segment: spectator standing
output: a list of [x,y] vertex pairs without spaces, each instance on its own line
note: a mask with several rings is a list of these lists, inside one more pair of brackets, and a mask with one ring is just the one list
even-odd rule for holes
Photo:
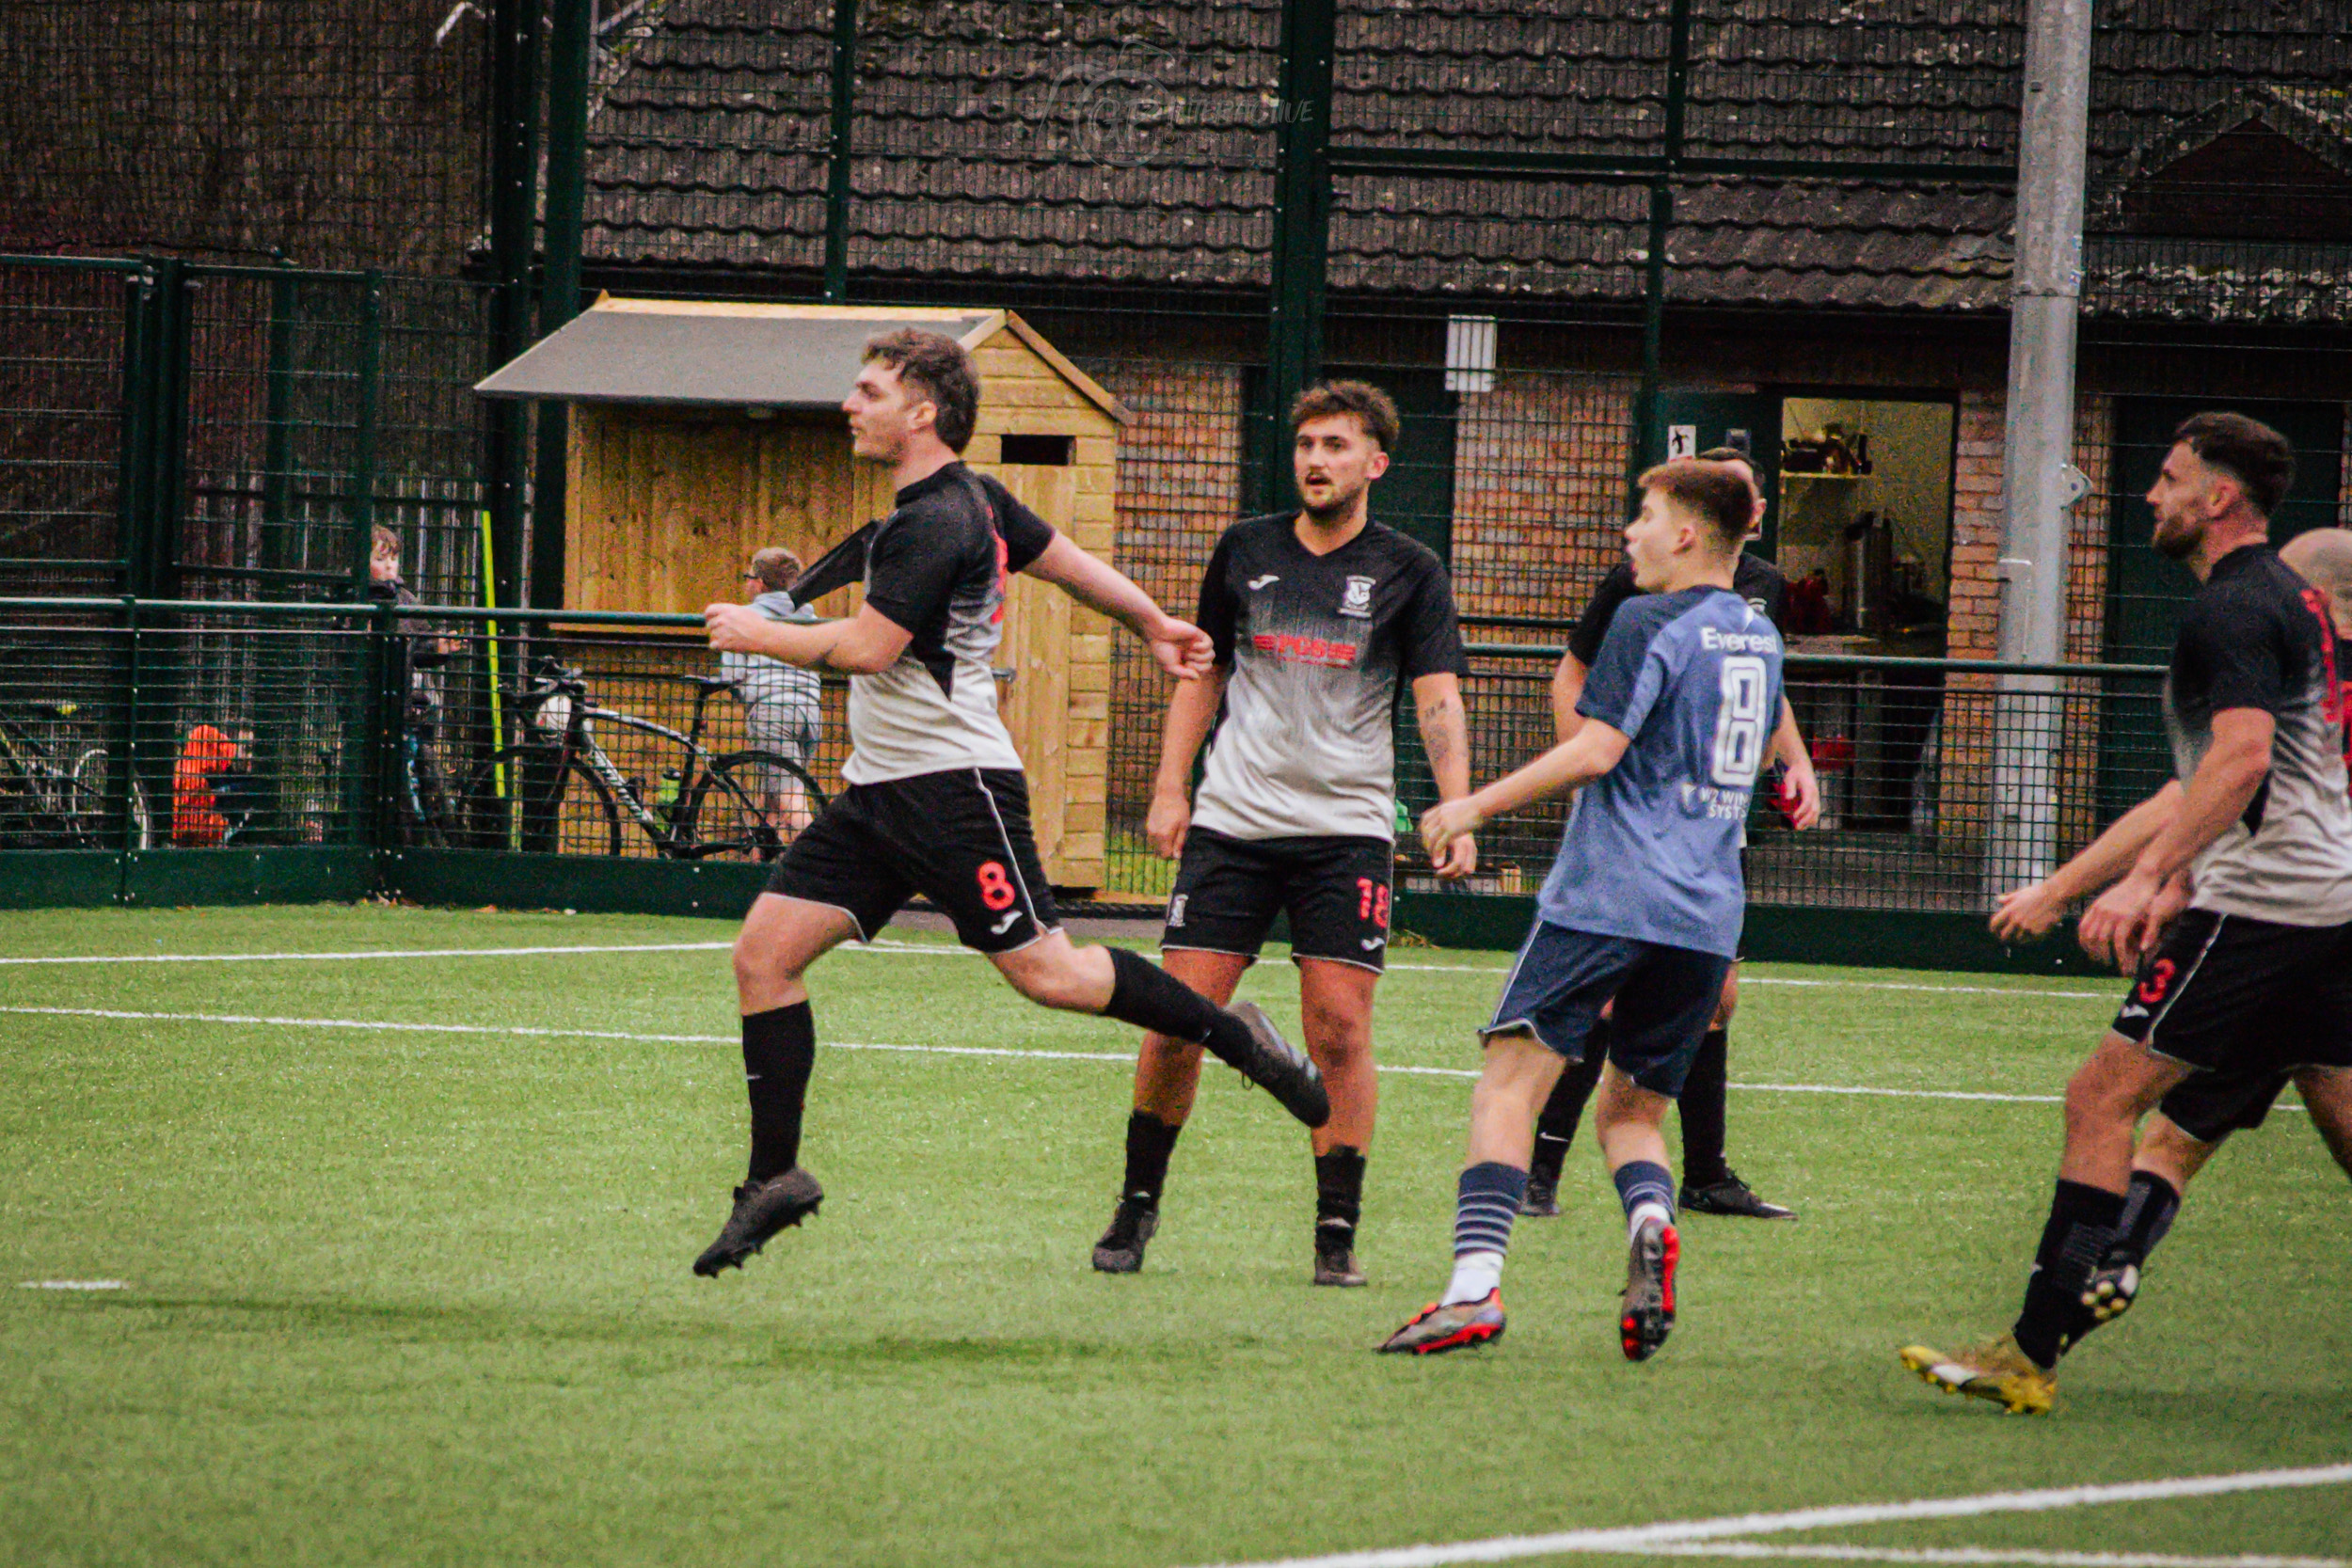
[[[822,736],[819,674],[761,655],[723,651],[722,673],[738,682],[736,690],[744,706],[748,744],[808,768]],[[817,614],[796,604],[787,589],[804,570],[801,559],[787,548],[770,546],[755,552],[741,581],[747,602],[771,621],[813,625]],[[809,823],[813,810],[802,784],[782,768],[762,768],[762,812],[787,837]]]

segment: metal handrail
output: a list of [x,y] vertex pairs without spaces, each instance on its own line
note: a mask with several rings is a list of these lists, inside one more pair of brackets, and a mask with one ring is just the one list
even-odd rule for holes
[[[439,605],[389,606],[377,601],[316,603],[141,599],[127,595],[107,597],[0,597],[0,611],[112,609],[139,613],[248,614],[261,617],[318,618],[395,615],[400,618],[543,625],[623,626],[702,630],[705,622],[694,614]],[[2012,663],[1988,659],[1947,659],[1893,656],[1790,654],[1784,658],[1787,666],[1831,670],[1893,670],[2022,676],[2159,678],[2167,673],[2164,665],[2114,663]],[[1567,650],[1557,644],[1470,643],[1464,651],[1473,657],[1557,660]]]
[[[2148,664],[2090,663],[2013,663],[1984,659],[1946,659],[1911,657],[1789,653],[1783,657],[1785,666],[1813,669],[1861,671],[1913,670],[1948,673],[1982,673],[2019,676],[2161,678],[2167,673],[2166,666]],[[1464,648],[1470,657],[1557,659],[1568,652],[1563,645],[1472,643]]]

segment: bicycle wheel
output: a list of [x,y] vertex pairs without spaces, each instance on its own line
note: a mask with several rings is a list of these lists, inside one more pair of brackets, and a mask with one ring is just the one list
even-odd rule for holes
[[[72,810],[76,838],[93,847],[108,845],[113,830],[113,816],[106,798],[107,751],[101,746],[82,752],[72,771]],[[144,850],[152,847],[151,823],[144,789],[135,775],[130,779],[130,849]]]
[[684,858],[724,858],[772,861],[826,802],[823,791],[802,765],[774,752],[749,751],[725,754],[714,760],[690,819],[682,818],[675,824],[673,853]]
[[473,769],[453,813],[461,825],[458,841],[467,847],[508,849],[516,844],[516,832],[526,823],[539,823],[552,831],[559,852],[617,856],[622,853],[623,834],[620,811],[606,784],[576,758],[564,764],[554,748],[519,745],[494,752]]

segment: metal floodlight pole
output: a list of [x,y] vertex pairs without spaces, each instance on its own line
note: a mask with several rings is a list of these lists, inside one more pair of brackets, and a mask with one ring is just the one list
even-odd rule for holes
[[1289,491],[1290,470],[1286,443],[1279,437],[1284,410],[1321,372],[1332,177],[1328,161],[1336,33],[1336,0],[1284,0],[1270,290],[1267,394],[1259,417],[1265,421],[1263,501],[1273,509]]
[[[2089,487],[2071,465],[2091,45],[2091,0],[2033,0],[2028,18],[2015,221],[2016,243],[2003,465],[2004,525],[1997,652],[2005,662],[2049,663],[2063,654],[2069,509]],[[1988,845],[1986,882],[1994,892],[2048,875],[2056,860],[2058,697],[2048,676],[2005,680],[1995,717],[1994,819]]]
[[[532,346],[532,273],[538,185],[538,65],[541,8],[538,0],[493,0],[492,47],[490,59],[493,128],[488,222],[495,288],[490,303],[490,364],[507,364]],[[486,409],[485,470],[489,477],[487,497],[499,602],[509,607],[521,603],[525,506],[531,478],[530,407],[526,403],[499,401]]]
[[[539,332],[544,339],[578,315],[581,287],[588,92],[593,40],[594,0],[555,0],[548,55],[546,212],[543,225],[544,285],[540,301]],[[541,606],[560,605],[564,587],[566,533],[568,412],[561,404],[544,403],[539,407],[533,519],[529,578],[532,602]]]
[[851,168],[855,99],[855,55],[857,33],[856,0],[834,0],[830,61],[830,124],[823,268],[823,300],[836,305],[846,300],[848,281],[849,222],[852,198]]

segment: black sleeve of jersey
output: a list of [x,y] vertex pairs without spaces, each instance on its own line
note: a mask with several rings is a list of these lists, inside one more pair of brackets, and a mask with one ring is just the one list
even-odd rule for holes
[[1598,655],[1619,607],[1638,592],[1630,563],[1621,562],[1604,578],[1569,638],[1568,651],[1590,670],[1597,661]]
[[1195,624],[1213,640],[1216,664],[1231,667],[1235,657],[1234,638],[1239,603],[1230,585],[1230,563],[1232,532],[1228,531],[1216,546],[1202,581]]
[[2291,645],[2286,627],[2265,607],[2234,595],[2229,598],[2211,598],[2196,606],[2183,623],[2180,635],[2183,654],[2209,673],[2209,710],[2215,713],[2233,708],[2257,708],[2277,716],[2296,693],[2290,690]]
[[943,612],[964,568],[963,545],[955,529],[930,526],[930,518],[902,517],[884,529],[869,546],[866,605],[905,630],[918,632]]
[[[1740,562],[1740,570],[1735,574],[1735,590],[1740,592],[1742,597],[1760,601],[1762,612],[1777,631],[1783,628],[1787,592],[1787,578],[1773,563],[1743,551]],[[1749,580],[1743,584],[1737,579],[1743,577]]]
[[1467,678],[1469,668],[1449,576],[1433,555],[1424,561],[1398,626],[1402,677],[1408,683],[1423,675],[1443,673]]
[[1025,570],[1050,546],[1057,534],[1054,528],[1011,494],[1008,488],[991,476],[977,476],[993,507],[996,528],[1006,546],[1005,569],[1015,574]]

